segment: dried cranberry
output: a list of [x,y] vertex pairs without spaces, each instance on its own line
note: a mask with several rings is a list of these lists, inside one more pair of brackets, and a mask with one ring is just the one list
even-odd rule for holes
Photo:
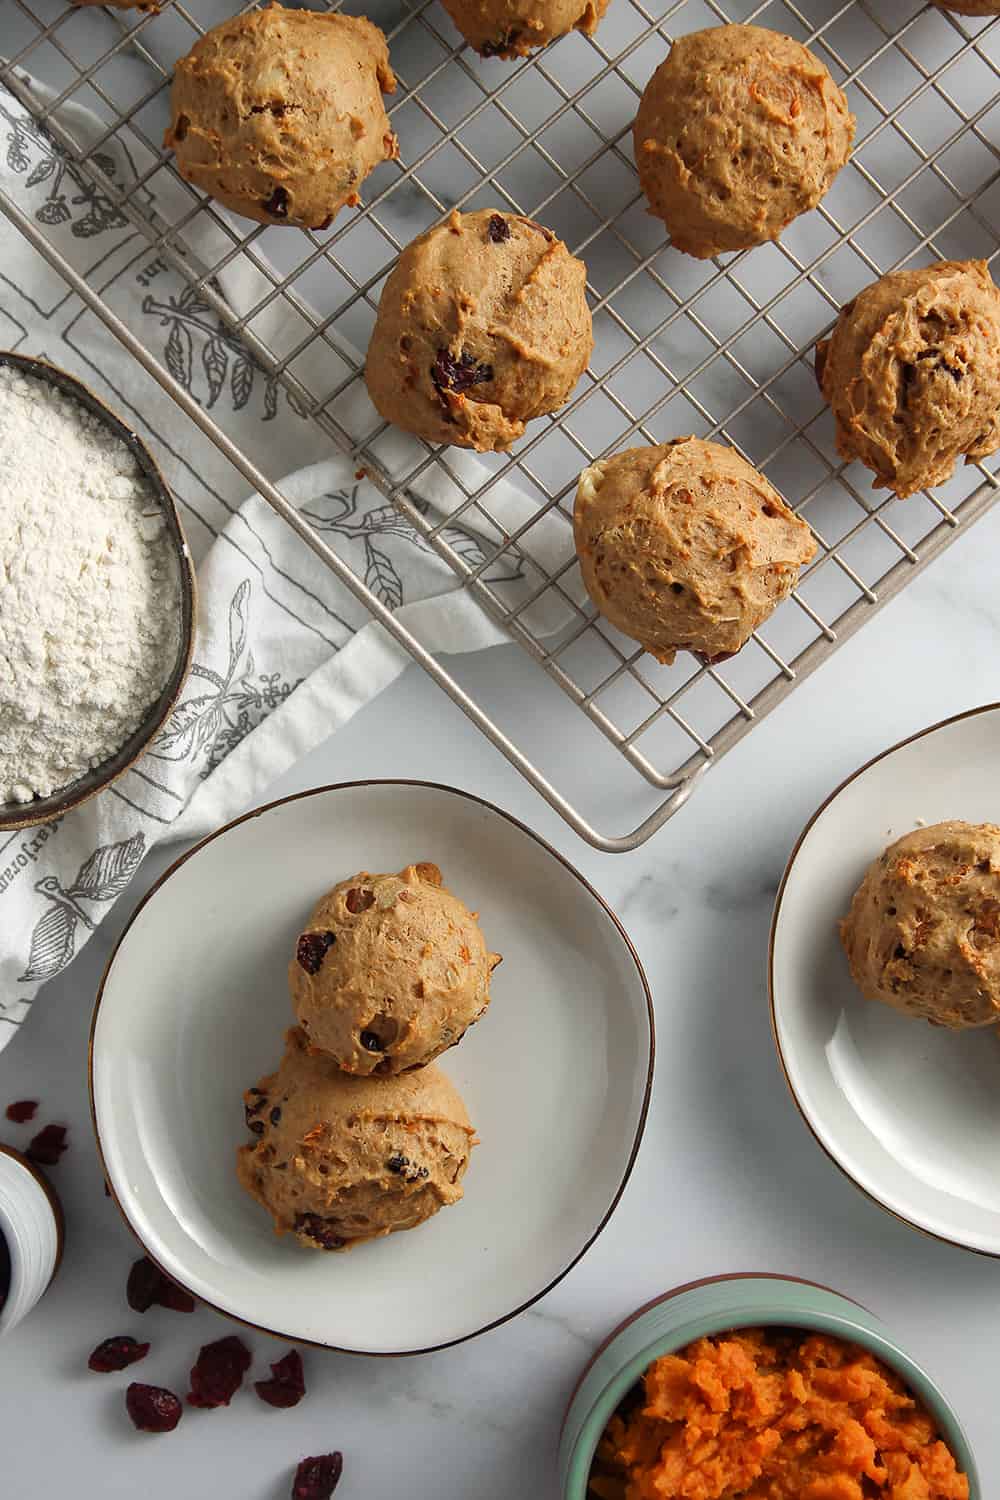
[[280,1122],[282,1115],[282,1110],[280,1105],[276,1105],[271,1109],[269,1117],[272,1126],[277,1126]]
[[67,1127],[62,1125],[49,1124],[33,1137],[26,1151],[27,1158],[36,1164],[44,1166],[53,1166],[58,1163],[62,1154],[67,1148],[66,1138]]
[[253,1118],[253,1112],[249,1106],[245,1106],[245,1122],[248,1129],[252,1132],[258,1135],[262,1135],[265,1129],[265,1125],[263,1121]]
[[381,1041],[377,1034],[370,1030],[363,1030],[360,1034],[360,1042],[363,1048],[371,1052],[381,1052],[385,1050]]
[[145,1313],[152,1305],[158,1305],[173,1311],[189,1313],[194,1312],[195,1300],[191,1295],[176,1285],[146,1257],[142,1257],[133,1264],[127,1282],[126,1295],[129,1306],[136,1312]]
[[126,1408],[133,1423],[140,1431],[157,1432],[168,1432],[174,1430],[180,1421],[183,1410],[180,1400],[168,1389],[132,1382],[126,1390]]
[[144,1358],[149,1353],[150,1343],[139,1343],[128,1335],[118,1335],[105,1340],[95,1348],[88,1360],[88,1369],[97,1373],[108,1373],[120,1371]]
[[337,1250],[343,1248],[344,1241],[338,1232],[335,1222],[325,1219],[316,1213],[301,1213],[296,1216],[294,1228],[295,1232],[313,1240],[325,1250]]
[[363,889],[355,887],[349,890],[345,899],[345,904],[349,913],[358,914],[371,908],[375,900],[374,892],[369,889]]
[[329,931],[304,933],[299,937],[296,950],[296,959],[300,966],[309,974],[316,974],[321,967],[327,951],[336,941],[335,933]]
[[6,1118],[10,1121],[17,1124],[27,1123],[33,1119],[38,1107],[37,1101],[31,1100],[21,1100],[10,1104],[6,1109]]
[[493,213],[488,222],[488,232],[490,240],[495,243],[502,243],[510,238],[511,230],[507,221],[501,214]]
[[196,1361],[190,1372],[191,1389],[187,1396],[188,1404],[201,1408],[215,1408],[229,1405],[232,1397],[241,1386],[244,1375],[251,1365],[252,1359],[250,1352],[240,1338],[230,1335],[201,1348]]
[[396,1152],[388,1158],[386,1165],[387,1169],[397,1175],[401,1176],[408,1183],[429,1179],[429,1168],[420,1165],[404,1154]]
[[334,1452],[329,1454],[305,1458],[298,1465],[292,1487],[291,1500],[330,1500],[342,1474],[343,1461],[341,1452]]
[[495,42],[489,41],[485,42],[480,49],[480,55],[485,58],[491,58],[504,55],[514,46],[521,33],[516,29],[512,29],[498,38]]
[[282,219],[287,218],[289,198],[287,191],[280,186],[276,186],[270,196],[262,204],[263,210],[275,218]]
[[304,1372],[301,1355],[294,1349],[277,1362],[271,1364],[272,1379],[256,1382],[254,1387],[261,1400],[274,1407],[285,1409],[296,1406],[305,1394]]
[[447,349],[440,349],[431,370],[432,379],[439,392],[449,391],[461,393],[478,384],[493,380],[493,366],[478,361],[464,349],[458,359]]

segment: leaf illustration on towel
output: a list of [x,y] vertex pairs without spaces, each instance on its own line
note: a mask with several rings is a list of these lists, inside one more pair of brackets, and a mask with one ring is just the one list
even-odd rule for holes
[[366,537],[365,546],[366,569],[365,584],[380,601],[390,609],[397,609],[403,603],[403,589],[401,580],[387,554],[379,550],[370,539]]
[[55,155],[41,158],[26,179],[24,184],[26,188],[33,187],[46,180],[55,169],[56,165]]
[[190,390],[192,373],[192,341],[190,332],[184,324],[176,321],[172,326],[167,342],[165,354],[167,367],[173,378],[187,390]]
[[145,852],[145,835],[139,831],[129,839],[96,849],[80,868],[73,884],[65,893],[69,896],[83,896],[91,900],[110,901],[122,894],[136,872]]
[[229,360],[224,346],[219,338],[213,336],[202,347],[202,363],[208,385],[208,398],[207,405],[209,409],[214,405],[222,389],[226,377]]
[[69,963],[75,952],[75,934],[80,921],[91,930],[96,925],[79,903],[81,899],[97,902],[111,902],[123,893],[138,868],[145,851],[145,834],[139,831],[129,838],[107,845],[99,846],[81,865],[72,886],[64,889],[56,875],[44,876],[35,883],[35,890],[49,899],[50,904],[36,924],[32,934],[27,968],[20,978],[20,982],[41,982],[51,978]]
[[219,724],[220,705],[223,695],[220,690],[213,693],[186,700],[175,708],[162,732],[154,740],[149,753],[160,759],[181,761],[196,753],[216,734]]
[[245,578],[236,590],[231,601],[229,611],[229,669],[228,680],[231,680],[245,645],[248,625],[248,604],[250,593],[250,580]]
[[231,388],[234,408],[238,410],[246,406],[252,392],[254,375],[254,366],[249,356],[243,355],[234,362],[231,377]]
[[75,947],[75,934],[79,915],[72,907],[61,904],[50,906],[36,924],[32,934],[27,970],[20,976],[20,982],[40,982],[54,977],[72,958]]

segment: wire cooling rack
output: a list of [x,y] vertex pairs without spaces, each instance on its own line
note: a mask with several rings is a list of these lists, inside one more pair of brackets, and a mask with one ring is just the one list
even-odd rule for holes
[[[432,0],[371,0],[364,10],[386,31],[399,86],[389,108],[402,153],[367,182],[364,208],[342,213],[326,233],[261,228],[227,216],[182,183],[159,144],[166,121],[170,63],[235,6],[231,0],[166,0],[160,15],[66,9],[61,0],[3,0],[0,76],[92,181],[179,270],[335,443],[349,452],[451,567],[462,582],[656,792],[654,809],[629,833],[600,832],[303,519],[200,404],[135,337],[17,206],[0,193],[0,206],[215,444],[584,839],[609,852],[636,848],[678,810],[704,771],[997,499],[996,462],[973,463],[935,491],[901,502],[872,491],[866,470],[840,463],[812,371],[812,347],[846,299],[891,267],[938,258],[995,257],[1000,209],[997,91],[1000,30],[911,0],[719,0],[615,0],[594,38],[574,34],[520,64],[477,59]],[[596,341],[592,367],[563,411],[535,423],[510,455],[486,458],[474,481],[455,450],[414,446],[401,468],[391,432],[356,398],[381,284],[405,242],[455,207],[505,206],[548,224],[587,262]],[[492,577],[499,563],[531,559],[536,526],[569,526],[579,468],[630,442],[658,442],[690,432],[731,442],[767,475],[813,528],[819,550],[794,594],[731,662],[711,666],[687,654],[663,668],[600,620],[582,597],[571,554],[513,606]],[[727,21],[754,21],[806,40],[846,89],[859,124],[854,156],[818,209],[792,224],[778,244],[703,264],[672,250],[645,209],[631,155],[631,124],[641,90],[676,35]],[[52,111],[69,100],[93,110],[141,169],[124,188],[102,170],[101,141],[84,155]],[[444,470],[459,489],[459,507],[445,520],[415,502],[422,478]],[[260,294],[237,315],[220,290],[228,270],[249,268]],[[527,502],[524,522],[506,531],[496,507],[499,480],[513,481]],[[474,562],[454,542],[456,521],[485,537]],[[25,79],[28,72],[56,89],[43,107]],[[544,605],[557,605],[562,628],[543,634]],[[214,246],[210,256],[191,254],[192,240]],[[291,330],[279,343],[261,330]]]

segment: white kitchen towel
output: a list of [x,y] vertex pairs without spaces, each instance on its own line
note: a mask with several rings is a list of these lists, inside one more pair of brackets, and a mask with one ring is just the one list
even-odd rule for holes
[[[239,475],[0,214],[0,346],[46,358],[80,377],[148,442],[179,504],[200,577],[200,614],[192,674],[167,725],[138,763],[112,787],[57,823],[0,837],[0,1048],[15,1035],[41,985],[64,969],[129,885],[147,851],[159,842],[202,835],[241,811],[285,768],[347,720],[401,672],[409,658],[258,496],[245,499]],[[279,486],[429,650],[473,651],[507,639],[422,538],[294,405],[208,305],[147,242],[9,93],[0,92],[0,186],[53,238],[62,253],[252,458]],[[485,575],[512,606],[531,601],[536,631],[556,629],[564,618],[560,607],[538,599],[542,569],[559,571],[573,558],[566,520],[549,516],[531,528],[523,556],[504,555]],[[451,475],[481,483],[486,471],[471,455],[449,450],[446,465],[431,464],[410,496],[422,509],[447,517],[463,497]],[[218,279],[222,292],[237,313],[256,307],[268,285],[265,272],[240,255]],[[254,331],[280,353],[297,345],[305,329],[277,303],[253,320]],[[534,507],[516,488],[500,480],[491,491],[491,511],[509,533],[528,520]],[[149,208],[174,223],[189,203],[187,188],[162,170],[151,179]],[[353,382],[333,408],[338,421],[354,436],[371,429],[375,417],[360,382]],[[202,213],[193,219],[187,242],[199,261],[216,263],[226,232]],[[150,165],[111,139],[98,145],[102,168],[124,184]],[[447,530],[450,542],[473,565],[483,562],[495,538],[460,521]],[[69,103],[60,107],[59,120],[85,148],[105,133],[94,116]],[[386,434],[378,455],[396,473],[413,462],[414,444],[402,434]],[[336,384],[336,352],[323,347],[325,390]],[[50,97],[40,85],[30,84],[40,101]]]

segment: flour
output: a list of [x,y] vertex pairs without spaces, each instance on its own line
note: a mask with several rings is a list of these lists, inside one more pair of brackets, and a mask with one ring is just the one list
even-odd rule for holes
[[157,497],[126,445],[96,416],[46,383],[0,365],[0,802],[26,802],[58,790],[115,754],[138,727],[175,666],[179,642],[180,569]]

